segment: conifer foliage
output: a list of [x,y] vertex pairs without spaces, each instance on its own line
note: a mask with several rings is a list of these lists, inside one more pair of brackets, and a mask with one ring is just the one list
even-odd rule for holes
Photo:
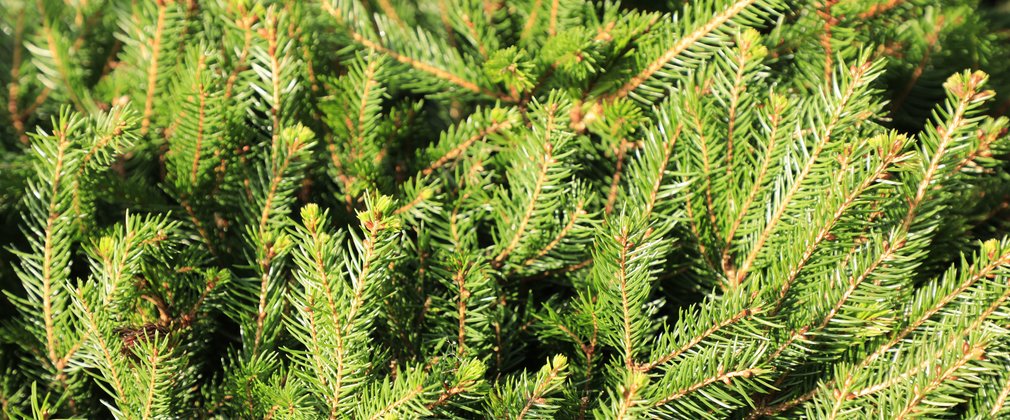
[[312,0],[112,0],[108,1],[0,0],[0,239],[0,417],[5,418],[815,418],[997,418],[1010,416],[1010,126],[1010,8],[976,0],[717,0],[619,3],[613,0]]

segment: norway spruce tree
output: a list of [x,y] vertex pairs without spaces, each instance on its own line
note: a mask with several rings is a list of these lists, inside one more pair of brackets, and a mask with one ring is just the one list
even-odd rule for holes
[[813,419],[1010,418],[1010,141],[1006,114],[1010,108],[1010,8],[976,0],[716,0],[620,3],[615,0],[323,0],[292,2],[261,0],[0,0],[0,244],[0,412],[3,418],[503,418],[808,418]]

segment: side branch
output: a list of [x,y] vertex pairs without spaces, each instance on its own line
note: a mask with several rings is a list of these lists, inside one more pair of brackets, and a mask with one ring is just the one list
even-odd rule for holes
[[614,92],[604,97],[605,101],[610,102],[626,96],[662,69],[665,65],[679,56],[701,39],[731,19],[758,0],[739,0],[721,13],[716,15],[704,25],[682,38],[662,55]]
[[502,121],[500,122],[494,122],[489,126],[483,130],[467,139],[459,145],[451,150],[421,171],[422,176],[429,176],[437,170],[455,160],[467,150],[471,146],[478,141],[485,138],[490,135],[508,129],[512,127],[512,123],[508,121]]

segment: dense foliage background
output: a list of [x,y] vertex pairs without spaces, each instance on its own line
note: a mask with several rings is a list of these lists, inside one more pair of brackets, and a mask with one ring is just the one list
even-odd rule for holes
[[0,0],[0,211],[0,411],[3,417],[442,418],[874,418],[1010,416],[1010,265],[1007,113],[1010,109],[1010,8],[998,2],[919,0],[704,0],[689,2],[554,0],[323,0],[295,2],[256,0]]

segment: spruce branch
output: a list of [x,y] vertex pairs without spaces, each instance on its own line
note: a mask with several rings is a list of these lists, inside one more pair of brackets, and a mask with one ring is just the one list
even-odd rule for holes
[[433,346],[440,347],[442,341],[450,337],[450,343],[454,343],[456,359],[460,360],[489,351],[493,345],[492,337],[488,333],[494,315],[491,307],[498,292],[492,279],[487,261],[467,255],[441,256],[446,261],[437,261],[432,264],[431,275],[437,279],[445,293],[433,296],[430,308],[433,323],[430,341]]
[[[27,144],[29,140],[26,131],[24,119],[25,117],[20,109],[19,104],[21,89],[21,70],[24,52],[24,48],[22,47],[25,34],[26,17],[28,8],[25,4],[12,14],[16,15],[13,31],[13,51],[11,55],[10,74],[10,81],[7,87],[7,111],[10,115],[12,125],[23,144]],[[27,112],[28,116],[32,112]]]
[[119,41],[123,43],[123,49],[119,55],[119,63],[116,67],[115,76],[121,78],[126,91],[141,110],[141,135],[147,134],[151,128],[153,120],[164,104],[163,97],[157,93],[168,88],[182,36],[181,32],[184,16],[178,4],[171,0],[160,0],[131,5],[118,11]]
[[[872,103],[865,98],[870,82],[880,74],[881,62],[869,62],[865,56],[849,69],[840,64],[837,77],[830,88],[824,87],[823,102],[817,105],[827,112],[828,118],[823,120],[821,115],[808,114],[808,121],[814,131],[810,133],[813,141],[809,154],[801,158],[803,162],[798,172],[787,181],[788,188],[783,196],[774,203],[773,211],[766,221],[758,223],[760,230],[746,252],[742,262],[737,270],[735,279],[731,279],[731,285],[737,285],[742,283],[761,252],[765,244],[789,208],[794,205],[793,200],[806,183],[822,153],[828,146],[836,147],[838,134],[835,130],[844,130],[846,126],[859,121],[852,109],[874,109]],[[872,114],[873,111],[864,111]]]
[[[929,233],[936,222],[932,215],[945,204],[928,200],[917,193],[927,194],[921,185],[956,181],[951,172],[944,176],[934,172],[937,168],[955,165],[962,153],[972,155],[972,141],[967,141],[969,137],[958,137],[959,128],[970,123],[974,130],[979,119],[966,119],[965,112],[971,114],[971,97],[984,101],[988,94],[979,94],[977,88],[985,81],[982,75],[970,76],[966,74],[952,76],[948,84],[951,95],[942,111],[936,117],[938,130],[924,134],[923,151],[908,162],[922,168],[905,174],[911,186],[907,187],[910,197],[907,202],[897,203],[898,208],[891,212],[894,229],[871,236],[869,250],[845,261],[856,269],[841,286],[842,293],[836,297],[835,303],[827,306],[821,320],[802,328],[803,336],[822,345],[830,354],[833,342],[840,333],[858,337],[879,335],[892,321],[884,312],[888,307],[887,301],[874,300],[882,296],[895,295],[898,287],[908,281],[894,267],[906,267],[922,256],[921,250],[930,242]],[[804,293],[829,296],[835,295],[834,288],[821,287]],[[796,402],[784,402],[779,407],[791,406]],[[812,394],[803,394],[800,399],[809,398]],[[860,328],[864,325],[873,325],[873,328]]]
[[[627,175],[629,180],[627,196],[630,202],[626,206],[627,212],[637,212],[637,216],[645,220],[663,220],[676,219],[673,214],[677,207],[670,205],[676,203],[678,194],[686,185],[675,177],[671,162],[684,128],[682,123],[673,119],[669,113],[660,108],[658,124],[646,131],[643,141],[643,146],[636,150],[636,159],[629,164]],[[669,222],[654,227],[660,236],[673,226]]]
[[558,409],[556,395],[566,381],[568,362],[566,357],[558,355],[548,360],[546,364],[534,375],[523,374],[516,377],[507,379],[503,384],[493,390],[488,401],[488,414],[494,417],[518,420],[548,418]]
[[927,46],[921,58],[912,71],[907,83],[900,92],[892,105],[892,109],[895,113],[904,106],[916,84],[917,84],[922,76],[926,66],[929,62],[932,51],[936,48],[940,33],[944,28],[946,17],[942,15],[935,17],[935,23],[931,26],[931,31],[926,37]]
[[270,150],[263,167],[259,168],[260,175],[255,186],[251,204],[255,211],[248,215],[247,238],[250,248],[251,266],[256,274],[257,304],[252,331],[253,341],[250,348],[255,356],[265,341],[271,341],[277,329],[280,318],[281,292],[283,285],[279,282],[284,259],[291,241],[284,232],[289,220],[287,215],[294,200],[294,191],[308,159],[308,154],[314,145],[314,134],[304,126],[288,127],[278,137],[277,149]]
[[297,309],[298,322],[289,323],[288,330],[309,349],[305,355],[294,353],[300,369],[294,372],[307,383],[315,387],[314,392],[320,400],[326,401],[330,415],[335,416],[352,408],[357,404],[348,398],[367,379],[362,373],[372,368],[371,356],[367,350],[372,324],[375,319],[375,298],[382,290],[386,281],[386,266],[396,257],[391,253],[397,229],[396,219],[388,219],[391,204],[386,196],[368,200],[368,207],[359,216],[365,236],[360,239],[353,233],[351,248],[345,252],[342,232],[335,235],[329,232],[328,214],[314,205],[305,206],[301,212],[303,227],[298,227],[296,239],[298,249],[294,258],[297,268],[295,275],[303,289],[293,294],[292,302]]
[[239,80],[242,73],[248,69],[252,45],[255,35],[254,26],[259,19],[249,8],[242,4],[238,4],[235,10],[228,10],[236,15],[230,17],[229,21],[235,24],[226,26],[226,32],[229,36],[225,40],[236,44],[237,55],[229,60],[231,69],[225,81],[223,97],[229,99],[233,97],[235,87]]
[[[911,157],[906,151],[907,137],[892,134],[868,140],[861,146],[847,148],[844,155],[840,156],[843,163],[839,171],[843,186],[840,191],[830,190],[827,197],[817,208],[817,222],[792,232],[797,237],[804,237],[806,245],[794,265],[789,265],[788,274],[780,285],[775,312],[781,309],[789,292],[801,274],[817,276],[804,269],[818,251],[825,252],[822,248],[830,241],[839,241],[839,234],[850,235],[838,231],[837,225],[852,223],[848,218],[850,214],[859,214],[860,208],[870,211],[879,204],[871,198],[874,194],[885,195],[880,190],[887,188],[886,180],[902,163]],[[878,266],[879,262],[871,263],[865,271],[858,275],[854,273],[843,283],[848,285],[843,297],[831,310],[815,331],[825,326],[855,290]],[[850,168],[851,163],[866,165],[861,168]],[[853,232],[860,236],[864,232]],[[848,239],[840,243],[849,243]]]
[[[888,338],[883,340],[850,368],[838,371],[834,379],[826,382],[825,386],[793,399],[763,410],[762,414],[769,415],[790,409],[819,395],[823,395],[834,403],[825,405],[837,413],[848,395],[861,396],[869,395],[898,384],[899,380],[874,379],[879,386],[862,386],[866,391],[855,390],[857,381],[878,377],[867,370],[872,366],[894,371],[883,357],[890,352],[897,351],[916,336],[924,338],[915,342],[925,346],[933,344],[932,336],[936,328],[958,328],[952,332],[953,336],[947,343],[947,348],[960,350],[961,337],[973,333],[1006,302],[1006,294],[997,294],[1006,288],[987,279],[1001,275],[1010,258],[1001,242],[993,241],[983,244],[977,258],[966,271],[947,270],[942,279],[919,291],[913,299],[902,312],[904,321],[894,326]],[[975,301],[967,297],[972,295],[989,297],[992,303],[978,313],[977,318],[959,317],[960,310],[949,306],[970,305]],[[923,359],[910,358],[912,365],[905,370],[912,375],[922,372],[925,366],[916,366],[914,361]],[[954,326],[947,326],[940,320],[946,317],[957,316],[962,319]],[[962,266],[968,266],[966,259],[962,258]],[[945,351],[941,348],[932,350],[941,353]],[[824,404],[811,402],[817,406],[825,406]],[[888,374],[885,378],[894,377]]]
[[489,14],[494,10],[489,10],[484,1],[476,0],[450,2],[444,1],[439,2],[440,11],[447,32],[460,44],[468,43],[482,59],[487,59],[489,51],[497,50],[500,46],[501,41]]
[[740,296],[734,296],[719,302],[706,302],[695,311],[692,309],[691,316],[686,312],[681,315],[680,319],[696,319],[694,323],[686,324],[678,323],[673,331],[663,332],[652,352],[652,360],[639,366],[639,370],[646,372],[681,358],[704,347],[712,346],[717,347],[737,337],[746,336],[759,340],[761,328],[769,321],[763,321],[764,309],[760,307],[751,307],[752,303]]
[[382,140],[379,136],[381,127],[379,115],[385,90],[383,83],[385,64],[384,57],[375,55],[362,55],[349,62],[349,73],[334,84],[335,97],[322,106],[328,126],[333,130],[333,135],[327,137],[327,147],[332,165],[330,169],[334,178],[340,180],[345,199],[349,205],[353,205],[364,188],[374,188],[375,178],[382,152]]
[[32,54],[33,65],[40,71],[40,81],[46,85],[47,90],[37,98],[44,101],[50,92],[57,92],[71,102],[77,111],[82,113],[96,111],[97,107],[91,97],[90,91],[81,89],[84,70],[72,64],[72,58],[79,49],[79,43],[83,38],[71,42],[58,25],[59,17],[62,11],[61,7],[46,1],[36,1],[36,7],[41,23],[41,27],[36,39],[25,44],[25,48]]
[[611,395],[613,402],[611,407],[611,413],[601,414],[602,410],[598,411],[600,416],[610,416],[620,419],[631,418],[638,416],[645,415],[648,401],[643,398],[642,393],[643,389],[648,385],[648,377],[642,373],[636,372],[628,372],[627,377],[623,382]]
[[293,17],[289,9],[272,6],[265,11],[250,53],[250,68],[257,75],[257,80],[252,81],[250,86],[257,94],[255,106],[265,114],[264,127],[271,137],[270,150],[274,153],[283,148],[279,145],[282,130],[293,123],[301,109],[301,86],[298,82],[303,76],[304,64],[296,55],[297,39],[289,36],[287,26]]
[[[925,238],[919,239],[912,228],[914,222],[929,216],[941,203],[925,202],[928,186],[943,179],[937,172],[941,165],[947,166],[957,161],[960,153],[970,153],[971,143],[966,141],[968,136],[958,138],[958,132],[967,134],[967,130],[973,130],[978,120],[967,119],[965,113],[970,111],[969,104],[975,100],[983,101],[988,96],[984,92],[979,94],[977,89],[984,80],[982,75],[965,76],[952,77],[948,88],[958,99],[952,96],[946,108],[953,111],[945,123],[938,119],[938,127],[947,127],[934,139],[923,139],[924,150],[920,152],[923,163],[928,158],[928,163],[921,173],[913,172],[913,180],[918,176],[922,176],[914,189],[915,193],[908,204],[897,230],[891,232],[891,237],[885,242],[879,257],[866,265],[865,271],[854,280],[850,280],[851,289],[855,289],[861,282],[888,262],[894,260],[901,254],[912,255],[929,241]],[[918,228],[928,232],[930,223],[936,223],[926,218]],[[881,280],[874,280],[874,284],[880,284]]]
[[[665,79],[667,74],[674,74],[691,68],[698,62],[699,58],[711,53],[726,42],[723,34],[738,26],[759,25],[761,21],[770,18],[778,6],[773,2],[767,2],[752,0],[740,0],[733,2],[716,2],[687,8],[669,24],[662,25],[656,31],[657,35],[650,37],[647,43],[649,61],[637,63],[632,67],[636,72],[632,77],[601,96],[600,100],[609,102],[624,97],[630,97],[641,102],[652,102],[665,95],[649,85],[652,79]],[[669,41],[674,39],[678,41],[669,43],[656,41]],[[685,54],[690,57],[681,59]]]
[[[790,136],[789,129],[793,124],[788,112],[794,105],[784,96],[771,94],[765,106],[769,111],[759,116],[759,123],[762,128],[760,147],[760,165],[756,175],[752,180],[746,180],[749,184],[749,188],[745,188],[747,194],[736,210],[725,236],[725,242],[721,256],[721,265],[728,276],[733,277],[735,273],[732,260],[731,249],[738,230],[747,216],[748,212],[768,187],[769,175],[776,172],[782,156],[786,149],[787,137]],[[732,215],[735,209],[729,209]]]
[[76,211],[73,204],[86,174],[87,160],[94,158],[99,164],[116,150],[127,144],[133,131],[131,114],[120,109],[89,119],[72,113],[66,108],[54,119],[52,135],[41,131],[33,139],[33,149],[37,159],[34,178],[28,184],[25,219],[30,227],[27,231],[29,250],[16,252],[22,263],[14,269],[28,294],[24,297],[9,296],[21,312],[35,321],[25,327],[38,339],[43,350],[43,364],[51,368],[59,367],[52,375],[59,375],[62,368],[66,366],[66,354],[74,349],[67,339],[74,336],[69,329],[69,297],[66,291],[70,281],[70,249],[74,237],[72,227],[83,214]]
[[173,106],[179,114],[179,119],[168,136],[172,152],[168,157],[168,163],[172,170],[175,187],[183,194],[190,196],[201,190],[208,180],[207,175],[216,163],[213,158],[215,153],[220,153],[220,148],[223,141],[222,137],[224,103],[218,90],[219,86],[212,73],[213,57],[209,51],[201,46],[194,49],[185,56],[184,65],[187,71],[183,71],[173,87],[174,95],[177,101]]
[[[979,419],[989,417],[995,417],[1005,413],[1007,400],[1010,398],[1010,386],[1007,385],[1004,375],[1000,373],[996,373],[987,377],[988,381],[980,385],[979,391],[971,400],[968,404],[965,418]],[[1004,349],[1000,346],[997,351],[989,354],[994,363],[1005,366],[1006,360],[1004,354]],[[1001,369],[997,369],[997,372],[1003,371]]]
[[153,109],[153,102],[157,86],[158,76],[159,60],[162,47],[167,11],[168,9],[165,3],[160,1],[156,3],[158,8],[154,32],[151,38],[151,47],[152,51],[149,63],[147,69],[147,81],[146,94],[144,102],[143,120],[141,126],[141,134],[145,134],[148,130]]
[[[357,2],[338,0],[334,2],[324,2],[322,8],[334,18],[336,22],[352,41],[371,51],[386,55],[439,85],[504,101],[516,102],[518,99],[496,92],[471,69],[467,68],[467,64],[464,58],[454,51],[440,50],[438,44],[431,41],[434,36],[422,30],[412,33],[404,29],[391,26],[381,19],[367,23],[356,17],[367,15]],[[428,51],[417,47],[428,46]],[[379,32],[385,35],[379,40]],[[371,24],[375,25],[378,29],[373,29]]]
[[469,149],[480,142],[507,136],[512,128],[518,125],[519,116],[513,108],[494,108],[484,111],[478,110],[469,116],[466,121],[443,132],[440,136],[439,141],[425,150],[422,162],[430,162],[419,173],[423,176],[428,176],[458,160],[465,157]]
[[101,238],[89,251],[91,264],[96,275],[92,282],[77,284],[74,294],[74,312],[84,330],[79,350],[71,360],[75,367],[97,369],[116,403],[111,412],[118,417],[154,418],[165,415],[168,409],[168,393],[174,381],[180,379],[177,373],[181,360],[169,345],[169,323],[165,319],[164,302],[160,302],[158,309],[162,316],[159,323],[147,323],[140,327],[128,326],[128,315],[142,298],[152,299],[133,284],[133,279],[141,273],[150,254],[157,254],[159,248],[170,249],[169,239],[177,225],[164,217],[150,218],[128,217],[125,223],[111,235]]
[[523,164],[509,169],[508,174],[510,181],[508,190],[499,189],[494,211],[504,217],[494,230],[501,241],[491,262],[493,267],[500,267],[513,257],[519,263],[534,252],[529,246],[540,239],[537,231],[531,232],[530,226],[539,226],[551,218],[553,212],[567,201],[565,197],[564,181],[571,176],[572,168],[566,164],[574,151],[573,135],[568,129],[570,101],[558,92],[554,92],[545,103],[534,103],[531,107],[531,113],[535,119],[529,130],[523,134],[522,142],[517,149],[508,151],[510,156],[516,156]]
[[643,350],[644,339],[655,329],[649,323],[652,310],[647,301],[655,268],[661,263],[668,247],[656,239],[647,238],[641,223],[623,216],[619,216],[608,224],[609,228],[597,235],[593,251],[592,286],[602,306],[619,308],[601,319],[601,339],[607,344],[616,348],[626,368],[630,370],[638,369],[637,355]]

